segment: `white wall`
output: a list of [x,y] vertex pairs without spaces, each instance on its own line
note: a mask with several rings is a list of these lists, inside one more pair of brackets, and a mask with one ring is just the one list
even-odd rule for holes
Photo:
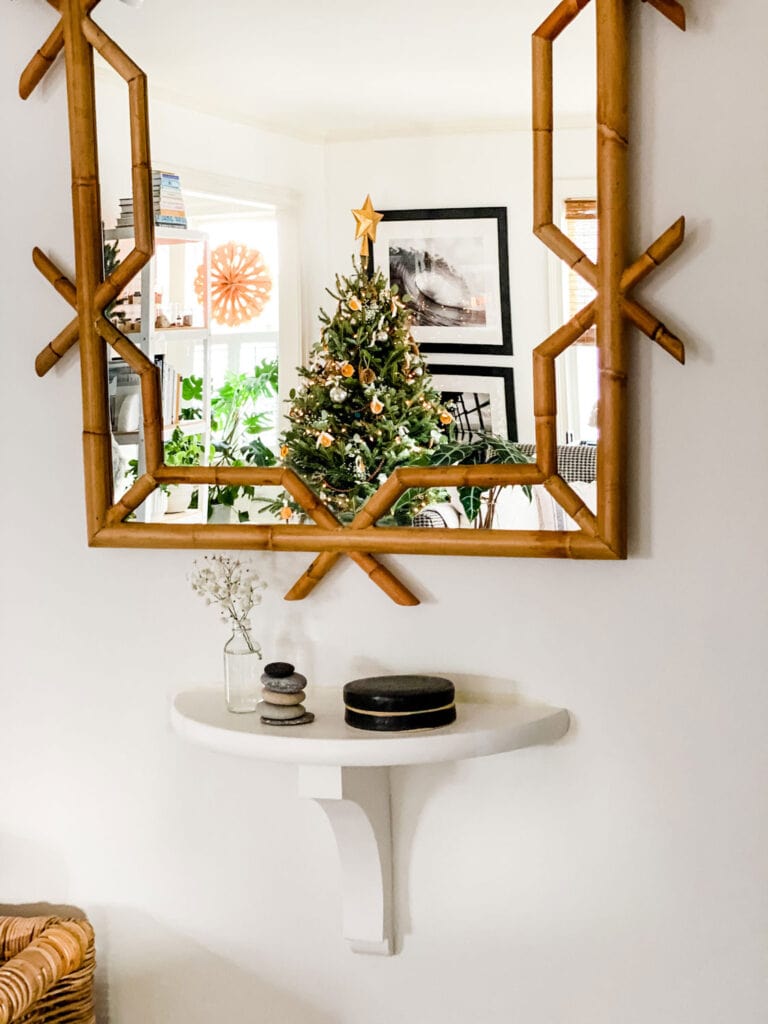
[[427,670],[568,707],[575,717],[571,735],[559,745],[449,766],[394,773],[397,892],[403,952],[391,960],[354,958],[340,939],[339,871],[331,834],[317,809],[296,799],[293,770],[212,756],[176,741],[167,724],[168,700],[177,688],[217,679],[223,634],[215,618],[185,585],[190,553],[89,550],[85,547],[79,441],[79,375],[76,355],[41,382],[33,374],[33,355],[67,321],[68,309],[32,268],[28,253],[38,243],[71,267],[65,120],[60,72],[26,105],[15,99],[15,75],[47,33],[51,18],[44,5],[12,5],[0,45],[1,138],[12,141],[0,166],[0,306],[2,434],[0,712],[4,773],[0,803],[0,898],[11,904],[44,899],[83,906],[98,928],[104,1021],[176,1024],[232,1020],[311,1024],[562,1024],[763,1024],[767,996],[764,964],[768,850],[763,793],[766,777],[765,580],[765,237],[768,147],[763,69],[768,13],[745,0],[694,5],[688,36],[682,36],[645,4],[636,14],[633,216],[640,247],[685,211],[691,228],[686,250],[646,285],[648,302],[689,340],[685,369],[637,337],[632,384],[631,560],[617,564],[397,558],[398,568],[426,598],[420,609],[395,609],[352,567],[336,572],[306,604],[283,604],[280,593],[308,562],[305,557],[260,558],[272,585],[257,626],[269,654],[292,656],[316,685],[375,671]]

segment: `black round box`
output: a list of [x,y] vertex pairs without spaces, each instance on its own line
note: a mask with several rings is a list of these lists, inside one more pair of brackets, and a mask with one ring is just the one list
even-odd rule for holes
[[455,688],[452,682],[444,678],[418,675],[400,676],[393,675],[356,679],[345,684],[343,690],[346,723],[358,729],[378,731],[398,731],[435,728],[452,723],[456,719]]

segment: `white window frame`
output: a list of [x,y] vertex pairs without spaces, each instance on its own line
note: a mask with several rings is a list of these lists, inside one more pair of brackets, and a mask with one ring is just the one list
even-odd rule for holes
[[[557,423],[558,444],[566,444],[569,438],[577,438],[580,431],[579,415],[579,388],[575,349],[571,345],[556,362],[556,381],[558,414]],[[567,276],[565,263],[548,250],[549,308],[550,332],[557,330],[568,318],[566,300]],[[566,199],[595,199],[597,195],[597,183],[595,178],[556,178],[553,183],[553,207],[556,226],[564,231],[564,208]]]
[[[187,167],[180,167],[174,162],[166,164],[175,167],[184,187],[192,191],[272,206],[277,211],[279,263],[278,271],[279,289],[278,403],[279,417],[276,427],[278,436],[288,424],[286,416],[288,394],[299,382],[297,367],[303,365],[301,284],[300,263],[300,193],[296,190],[269,185],[246,179],[240,179]],[[161,160],[156,162],[157,166],[166,166]]]

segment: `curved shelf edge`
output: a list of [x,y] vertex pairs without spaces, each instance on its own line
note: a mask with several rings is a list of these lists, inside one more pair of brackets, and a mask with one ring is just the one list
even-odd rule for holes
[[341,695],[335,691],[315,690],[307,699],[308,708],[315,712],[316,720],[311,725],[279,728],[262,725],[257,713],[240,715],[228,712],[220,689],[186,690],[175,697],[171,713],[173,729],[186,739],[216,752],[281,763],[351,767],[376,767],[438,763],[484,756],[557,741],[568,731],[570,720],[567,710],[540,705],[462,702],[457,703],[457,721],[451,725],[433,730],[403,733],[370,733],[354,729],[344,723]]

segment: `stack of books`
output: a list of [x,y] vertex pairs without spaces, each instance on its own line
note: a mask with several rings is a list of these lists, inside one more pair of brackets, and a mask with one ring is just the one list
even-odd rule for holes
[[[187,228],[187,221],[183,197],[179,176],[171,172],[163,171],[152,171],[154,219],[156,225]],[[134,221],[133,198],[120,198],[120,215],[117,222],[117,228],[133,227]]]
[[182,376],[176,372],[175,368],[167,363],[163,354],[155,354],[154,361],[160,370],[161,396],[163,422],[164,426],[176,425],[179,421],[181,400]]

